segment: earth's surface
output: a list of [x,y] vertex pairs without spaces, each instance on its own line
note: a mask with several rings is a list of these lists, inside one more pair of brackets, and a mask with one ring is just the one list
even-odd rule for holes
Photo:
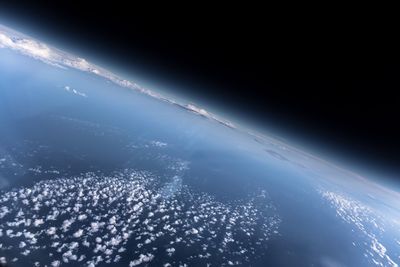
[[13,266],[227,266],[397,266],[400,262],[400,195],[396,192],[327,163],[275,140],[251,133],[192,105],[179,104],[121,79],[79,58],[71,56],[0,25],[0,265]]

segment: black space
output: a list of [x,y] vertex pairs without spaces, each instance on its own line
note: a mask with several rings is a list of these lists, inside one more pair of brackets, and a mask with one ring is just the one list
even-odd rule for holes
[[57,38],[61,42],[71,42],[84,51],[90,51],[106,61],[112,62],[128,72],[131,67],[145,73],[157,75],[159,81],[177,86],[177,93],[190,96],[195,99],[210,99],[213,105],[220,105],[229,113],[248,118],[255,124],[273,133],[329,155],[340,163],[388,174],[400,180],[399,133],[400,99],[397,92],[400,87],[399,76],[400,67],[395,32],[390,31],[390,25],[397,25],[389,16],[368,13],[362,18],[355,18],[354,12],[345,17],[340,13],[327,14],[323,10],[313,17],[299,12],[276,14],[275,10],[260,6],[251,8],[207,7],[178,7],[173,11],[161,8],[156,11],[151,8],[145,10],[139,6],[109,2],[105,4],[66,4],[57,1],[53,3],[31,4],[1,3],[0,16]]

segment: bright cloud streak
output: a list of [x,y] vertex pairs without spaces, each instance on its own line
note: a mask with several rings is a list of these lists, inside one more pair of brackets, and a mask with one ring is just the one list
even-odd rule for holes
[[38,42],[33,40],[27,39],[13,39],[3,33],[0,33],[0,46],[4,48],[9,48],[20,52],[23,54],[31,56],[35,58],[50,60],[51,60],[52,56],[52,52],[51,49],[44,44]]
[[121,78],[114,74],[89,62],[83,58],[77,57],[47,45],[30,37],[4,26],[0,24],[0,48],[8,48],[16,51],[20,53],[42,61],[48,64],[64,68],[71,68],[91,73],[104,78],[120,86],[135,90],[152,97],[168,103],[177,105],[182,107],[197,114],[231,128],[237,128],[231,122],[224,120],[209,112],[192,104],[179,103],[173,99],[167,98],[155,92],[141,87],[137,84]]

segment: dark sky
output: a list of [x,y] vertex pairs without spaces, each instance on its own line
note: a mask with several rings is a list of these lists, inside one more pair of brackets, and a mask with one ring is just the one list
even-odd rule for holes
[[158,84],[167,84],[175,89],[175,94],[186,96],[196,102],[209,104],[270,132],[333,158],[339,163],[384,173],[400,179],[400,120],[399,75],[400,67],[395,34],[389,29],[394,23],[389,16],[383,20],[375,14],[368,13],[361,19],[350,14],[350,20],[336,13],[329,15],[323,12],[315,16],[285,12],[277,14],[275,10],[264,7],[188,7],[185,11],[179,6],[172,13],[169,9],[145,10],[139,6],[108,3],[92,5],[66,4],[57,1],[52,4],[29,4],[1,3],[0,8],[0,18],[11,21],[23,28],[32,29],[27,34],[40,36],[39,32],[45,33],[49,40],[53,38],[67,47],[98,58],[102,62],[108,62],[126,73],[136,72],[143,76],[156,78]]

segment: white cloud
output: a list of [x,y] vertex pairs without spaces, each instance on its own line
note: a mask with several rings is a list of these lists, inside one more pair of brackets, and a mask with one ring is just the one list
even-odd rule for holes
[[201,108],[199,108],[192,104],[188,104],[187,107],[190,110],[194,112],[199,114],[200,115],[206,116],[207,117],[211,115],[205,110]]
[[17,38],[13,39],[6,35],[6,33],[2,32],[0,27],[0,46],[4,48],[9,48],[21,52],[21,53],[35,58],[48,60],[52,60],[52,56],[53,56],[52,52],[50,48],[44,44],[36,41],[32,39],[25,39]]
[[86,219],[87,217],[87,215],[83,214],[82,214],[78,216],[78,220],[80,220],[81,221]]
[[51,265],[53,267],[57,267],[61,265],[61,262],[58,260],[56,260],[52,262]]
[[82,97],[86,97],[88,96],[84,93],[77,91],[79,90],[74,89],[67,85],[67,86],[64,87],[64,88],[66,91]]
[[24,53],[32,55],[36,57],[47,59],[51,59],[52,53],[52,51],[45,45],[41,43],[31,40],[25,39],[20,40],[14,43],[14,49],[20,50]]
[[34,224],[35,227],[37,227],[45,222],[44,221],[43,219],[36,219],[33,224]]
[[56,232],[56,228],[55,227],[51,227],[45,232],[49,235],[54,235]]
[[167,248],[166,251],[170,257],[175,251],[175,248]]
[[[221,261],[222,254],[216,250],[227,251],[223,255],[227,260],[234,259],[240,254],[243,260],[237,265],[246,265],[247,260],[256,257],[251,253],[262,254],[268,241],[278,228],[280,221],[274,209],[271,209],[265,194],[251,195],[239,202],[223,203],[206,194],[199,194],[184,185],[177,187],[175,194],[180,197],[165,198],[160,193],[159,182],[161,177],[148,173],[127,170],[111,177],[89,173],[79,176],[40,181],[31,187],[23,187],[15,191],[6,192],[0,199],[0,207],[5,206],[11,215],[0,221],[0,232],[10,233],[10,238],[15,238],[16,243],[8,248],[5,253],[12,251],[23,255],[28,253],[34,258],[40,253],[53,254],[55,258],[42,259],[41,266],[51,266],[53,259],[72,263],[81,259],[83,264],[96,266],[101,261],[110,263],[119,258],[117,254],[126,251],[132,240],[138,245],[135,252],[121,255],[131,266],[144,265],[154,259],[154,244],[165,242],[165,253],[171,257],[180,257],[180,251],[176,245],[199,247],[197,253],[187,262],[189,266],[195,261],[207,259],[211,257]],[[21,230],[15,223],[32,217],[32,225],[37,220],[44,220],[43,224],[30,228],[26,225],[23,234],[19,238],[15,232]],[[32,205],[49,202],[48,213],[32,209]],[[229,252],[226,248],[227,243],[210,244],[209,235],[215,240],[229,240]],[[48,219],[50,214],[56,214],[63,219]],[[31,205],[19,205],[26,198]],[[181,165],[182,160],[176,159],[175,165]],[[110,201],[116,202],[116,207],[109,206]],[[86,215],[85,220],[79,220],[79,215]],[[178,174],[183,171],[177,167],[174,171]],[[190,239],[186,238],[185,233],[190,234]],[[250,250],[243,250],[243,246]],[[78,205],[80,209],[74,209]],[[84,262],[82,256],[86,258]]]
[[129,266],[131,267],[139,265],[142,263],[144,263],[152,261],[154,257],[155,256],[149,253],[148,254],[144,255],[146,254],[140,254],[139,259],[134,260],[130,262]]
[[149,143],[153,146],[162,148],[160,147],[166,147],[168,144],[167,143],[155,140],[153,141],[152,141]]
[[192,104],[186,104],[188,105],[183,105],[183,107],[192,112],[199,115],[215,121],[221,124],[230,128],[236,128],[236,126],[232,123],[226,120],[222,119],[215,115],[209,112],[204,109],[198,107]]
[[382,237],[384,233],[388,230],[386,223],[388,221],[383,218],[372,208],[364,203],[346,195],[331,191],[319,190],[322,197],[329,201],[332,206],[336,209],[336,214],[345,222],[353,226],[355,232],[359,232],[366,238],[367,242],[363,240],[359,245],[358,240],[353,243],[354,245],[365,246],[366,252],[365,257],[376,265],[381,266],[398,266],[398,265],[387,252],[386,246],[382,243],[386,242]]
[[9,37],[2,33],[0,33],[0,47],[7,47],[11,48],[13,45],[13,41]]
[[73,236],[76,238],[78,238],[82,236],[83,235],[83,231],[84,230],[80,229],[74,233]]

